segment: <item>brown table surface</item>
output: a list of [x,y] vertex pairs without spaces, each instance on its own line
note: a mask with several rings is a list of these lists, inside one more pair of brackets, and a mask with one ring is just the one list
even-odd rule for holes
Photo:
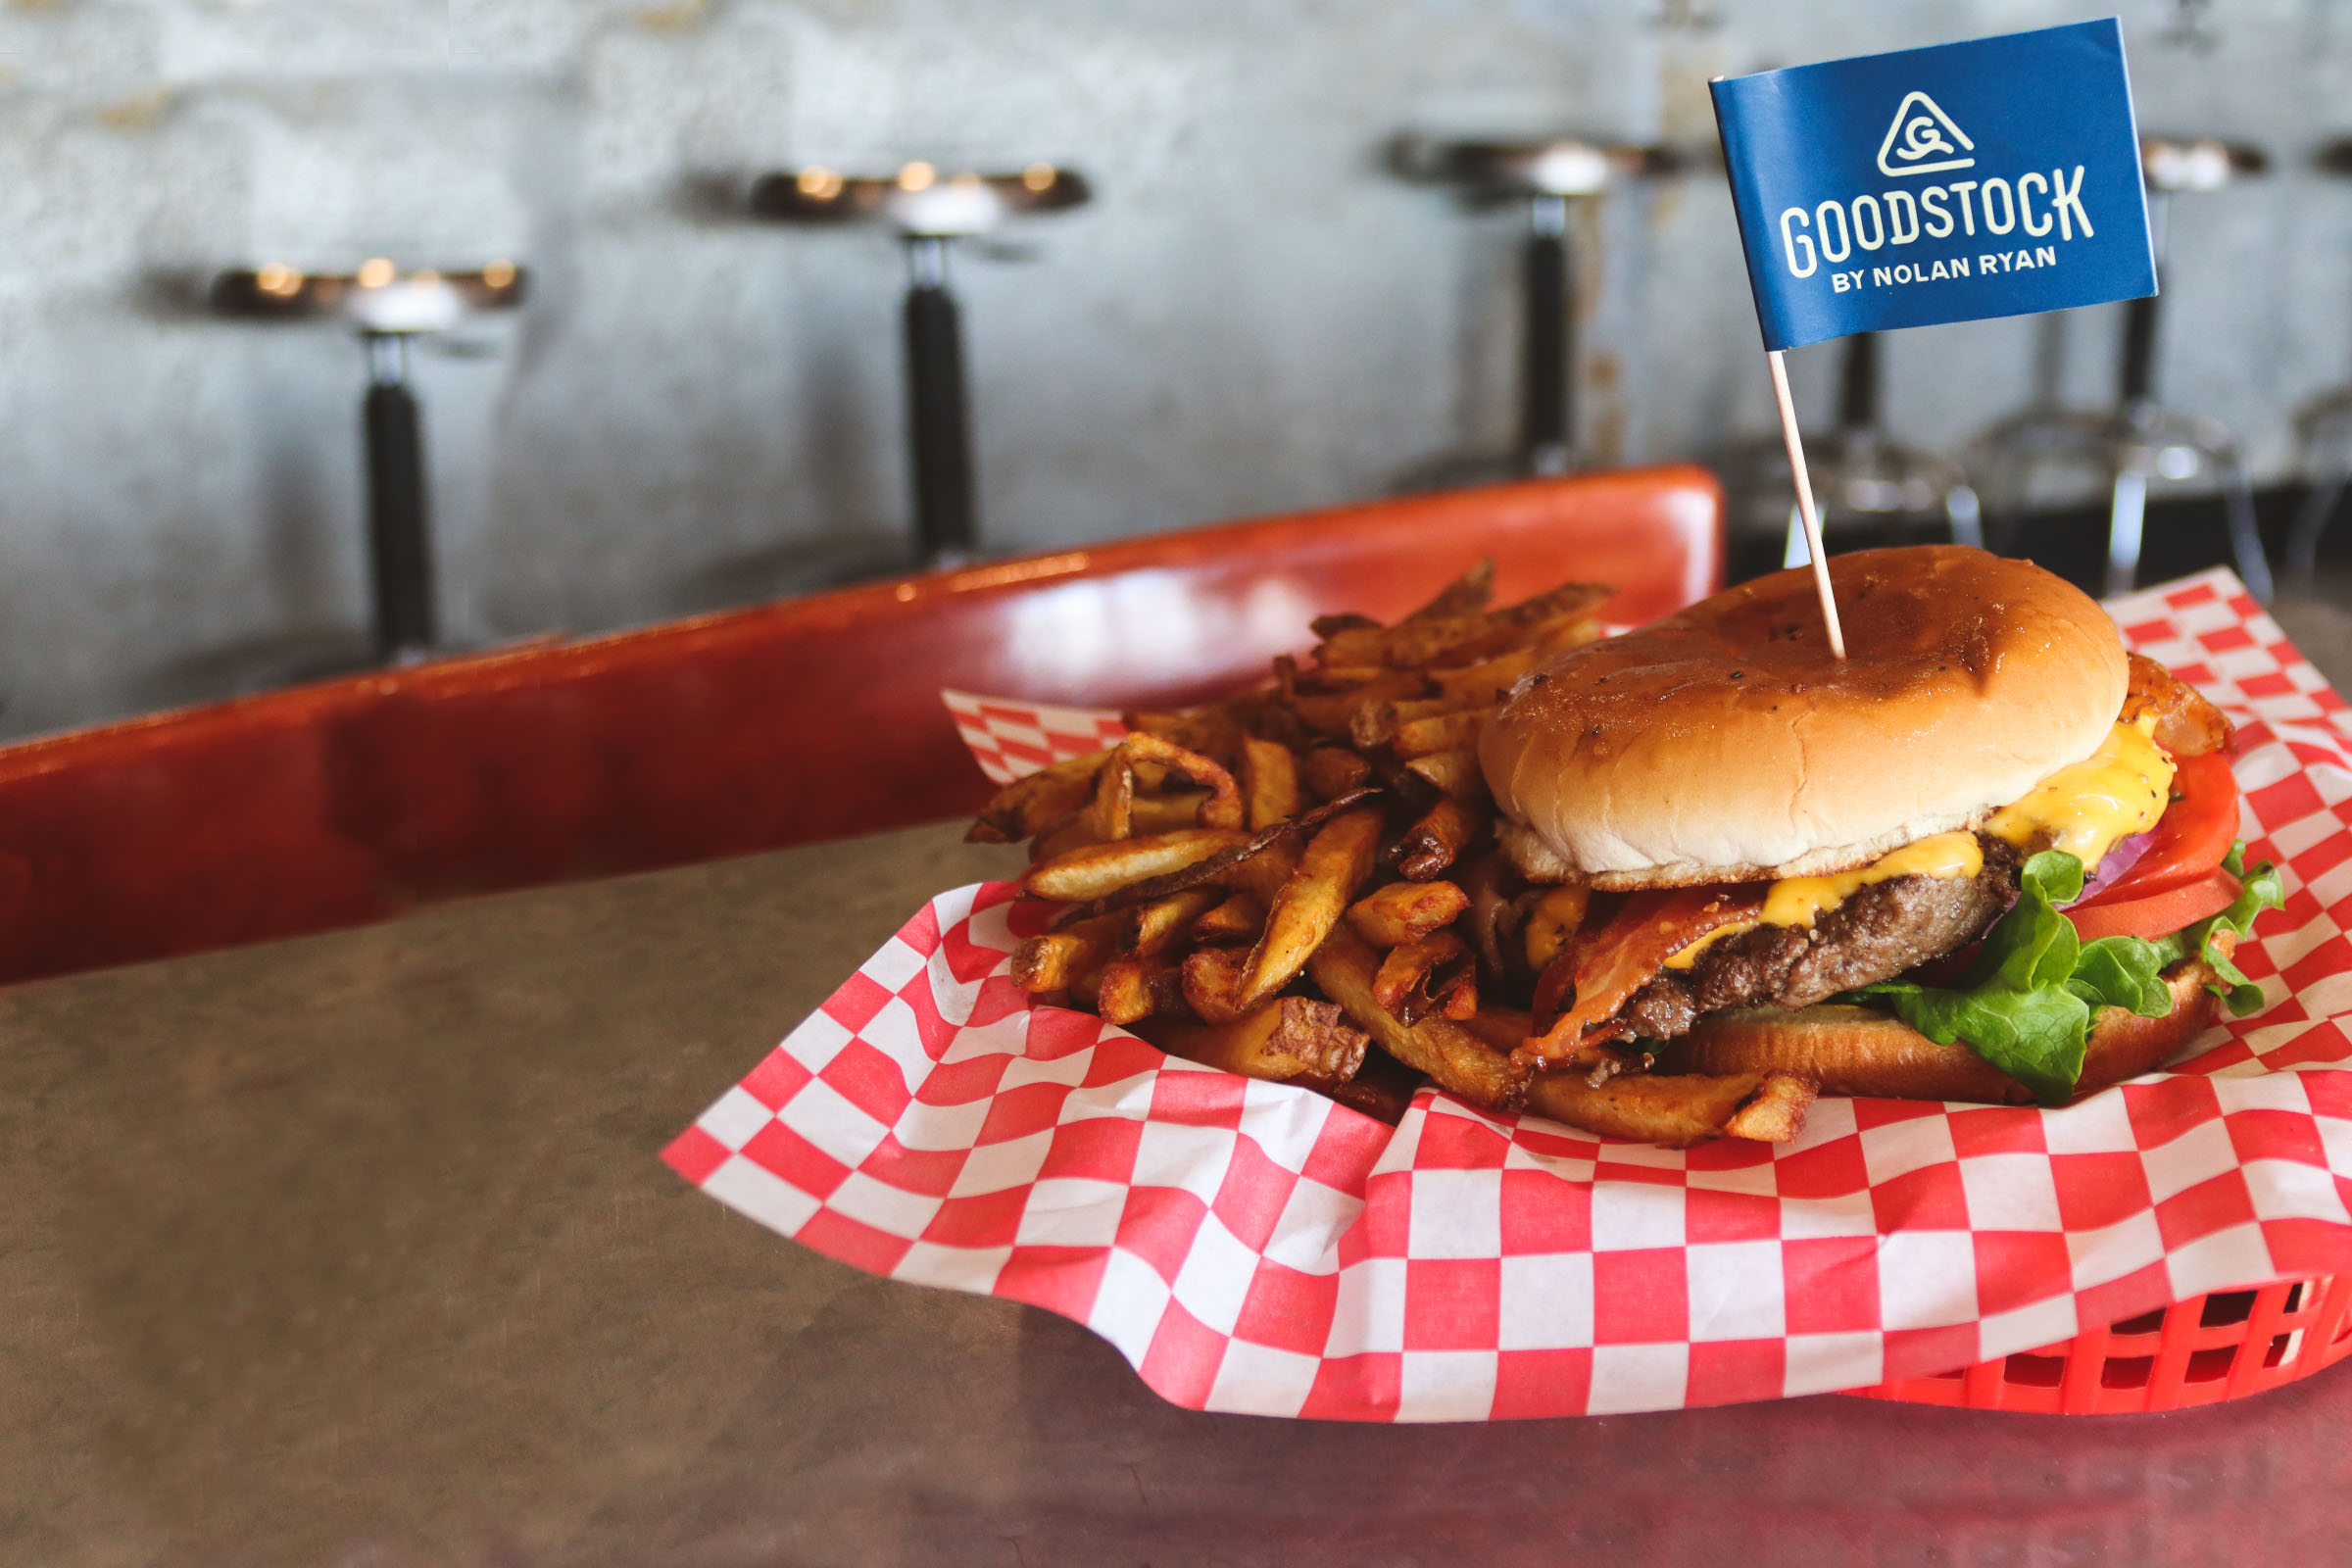
[[233,1564],[1318,1563],[1591,1561],[1980,1564],[2352,1561],[2352,1371],[2197,1413],[2094,1419],[1966,1414],[1836,1396],[1699,1412],[1487,1426],[1370,1428],[1200,1415],[1158,1402],[1106,1345],[1040,1309],[882,1282],[797,1248],[692,1191],[657,1160],[662,1147],[935,890],[1004,869],[1011,851],[965,848],[950,826],[442,907],[388,925],[0,991],[0,1562]]

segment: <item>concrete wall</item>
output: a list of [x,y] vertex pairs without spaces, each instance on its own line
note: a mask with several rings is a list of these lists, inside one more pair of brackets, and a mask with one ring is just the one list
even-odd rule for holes
[[[1096,181],[1099,202],[1017,233],[1031,260],[961,258],[989,545],[1007,552],[1373,494],[1440,457],[1506,448],[1513,416],[1512,217],[1469,214],[1384,172],[1381,147],[1398,129],[1575,126],[1630,137],[1709,142],[1706,75],[2098,15],[2101,8],[2000,0],[1403,0],[1278,5],[1262,0],[12,0],[0,13],[0,727],[19,734],[223,692],[351,654],[360,639],[359,348],[330,330],[227,324],[186,308],[171,282],[235,262],[344,268],[370,254],[440,266],[509,255],[534,270],[532,307],[421,357],[448,627],[464,643],[620,625],[795,589],[890,555],[906,516],[895,331],[902,260],[881,234],[754,227],[710,192],[761,167],[1071,163]],[[2352,188],[2305,171],[2311,149],[2351,122],[2352,11],[2329,0],[2245,0],[2224,9],[2210,52],[2164,43],[2170,6],[2127,3],[2143,124],[2260,140],[2285,172],[2178,210],[2163,383],[2174,399],[2235,421],[2266,477],[2290,469],[2292,410],[2352,372]],[[1587,226],[1585,429],[1612,462],[1704,454],[1766,426],[1769,407],[1727,198],[1712,174],[1617,198]],[[1919,440],[1956,443],[2032,390],[2033,327],[2002,321],[1903,334],[1888,355],[1891,420]],[[2095,400],[2112,375],[2112,312],[2068,323],[2067,387]],[[1815,350],[1795,373],[1824,407],[1832,359]],[[1658,9],[1718,12],[1712,26],[1658,25]]]

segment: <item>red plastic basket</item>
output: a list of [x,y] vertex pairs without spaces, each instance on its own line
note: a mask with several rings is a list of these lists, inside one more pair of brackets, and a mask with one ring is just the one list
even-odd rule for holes
[[2315,1278],[2199,1296],[2060,1344],[1945,1374],[1902,1379],[1852,1393],[1867,1397],[1970,1408],[2075,1414],[2116,1414],[2174,1410],[2254,1395],[2313,1374],[2352,1352],[2352,1276]]

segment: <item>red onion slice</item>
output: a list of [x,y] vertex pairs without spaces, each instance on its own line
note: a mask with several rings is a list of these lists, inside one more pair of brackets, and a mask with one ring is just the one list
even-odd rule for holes
[[2087,900],[2128,873],[2144,855],[2153,841],[2154,831],[2150,830],[2118,841],[2086,881],[2081,898],[2073,902],[2080,903]]

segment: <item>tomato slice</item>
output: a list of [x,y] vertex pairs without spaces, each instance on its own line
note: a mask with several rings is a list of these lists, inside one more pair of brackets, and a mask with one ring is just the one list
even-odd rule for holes
[[2078,905],[2064,910],[2084,943],[2119,934],[2157,939],[2187,927],[2227,908],[2237,897],[2242,884],[2225,869],[2215,868],[2199,880],[2135,899],[2112,903],[2101,900],[2088,906]]
[[2238,828],[2237,788],[2226,758],[2216,753],[2180,760],[2172,788],[2180,798],[2168,807],[2145,853],[2119,880],[2069,909],[2070,916],[2085,909],[2134,902],[2201,881],[2211,875],[2230,852]]

